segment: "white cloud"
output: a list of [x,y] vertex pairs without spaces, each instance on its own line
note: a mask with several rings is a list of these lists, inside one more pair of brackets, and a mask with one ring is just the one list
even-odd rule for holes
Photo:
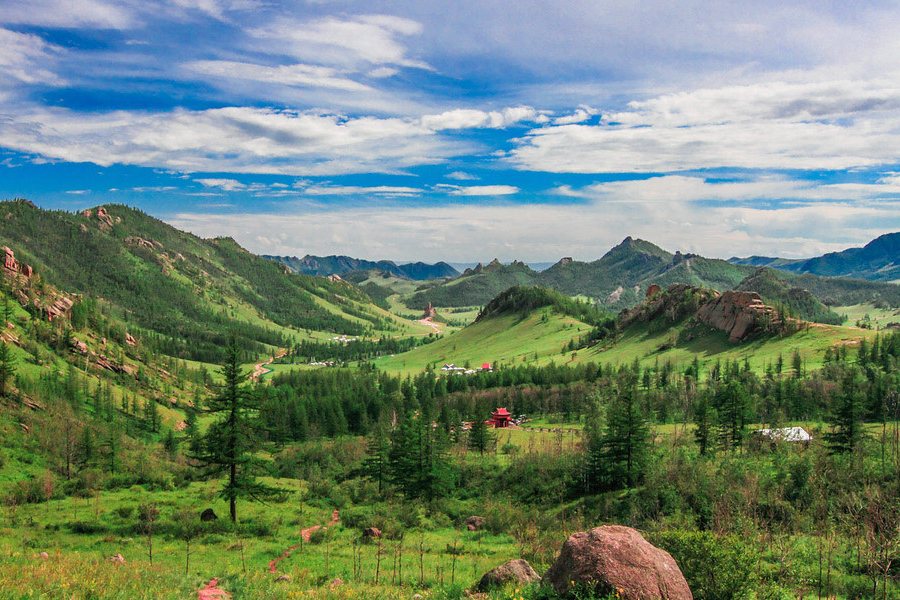
[[441,184],[437,187],[449,190],[449,194],[455,196],[502,196],[515,194],[520,191],[518,187],[509,185],[464,186],[452,186]]
[[364,91],[372,89],[345,76],[341,72],[329,67],[303,64],[268,66],[249,63],[219,60],[189,62],[184,65],[186,69],[204,75],[225,79],[240,79],[291,86],[323,87],[348,91]]
[[7,2],[0,12],[0,22],[12,24],[24,24],[64,28],[87,27],[106,29],[125,29],[135,24],[134,10],[126,2],[97,0],[29,0],[25,2]]
[[235,179],[221,178],[200,178],[193,180],[205,187],[209,187],[221,189],[228,192],[239,191],[246,191],[251,187]]
[[36,35],[24,34],[0,28],[0,83],[5,79],[10,79],[27,84],[43,83],[57,85],[65,82],[48,68],[48,64],[54,62],[63,49],[46,42]]
[[313,185],[305,187],[301,187],[302,193],[309,196],[333,196],[356,195],[409,196],[413,196],[422,194],[426,191],[420,188],[397,186],[353,186],[331,185]]
[[487,112],[474,109],[456,109],[433,115],[425,115],[420,119],[423,126],[434,131],[458,129],[481,128],[504,128],[525,121],[534,121],[538,115],[534,108],[525,106],[508,107],[500,111],[491,111]]
[[507,159],[521,169],[579,173],[626,172],[664,172],[729,167],[759,169],[845,169],[895,163],[900,142],[900,86],[860,82],[831,82],[803,84],[764,84],[672,94],[630,104],[628,110],[608,116],[601,125],[561,125],[532,130],[518,142]]
[[287,53],[305,62],[335,65],[345,68],[358,70],[367,65],[389,65],[427,69],[431,68],[425,63],[408,57],[406,46],[399,41],[399,37],[417,35],[422,32],[421,24],[413,20],[387,15],[362,15],[351,18],[327,17],[319,20],[305,21],[283,18],[248,32],[264,46],[273,47],[281,54]]
[[323,175],[366,172],[399,172],[410,166],[436,163],[469,150],[465,143],[445,140],[414,122],[395,118],[344,118],[338,115],[237,107],[201,111],[178,110],[168,113],[115,112],[103,114],[82,114],[62,109],[31,110],[0,121],[0,144],[18,151],[71,162],[92,162],[100,165],[123,164],[165,168],[180,172],[218,172],[296,175]]
[[595,109],[588,106],[582,105],[573,112],[572,114],[559,117],[552,120],[554,125],[565,125],[579,123],[586,121],[599,112]]
[[463,181],[472,181],[481,179],[477,176],[466,172],[460,171],[453,171],[455,172],[448,173],[445,177],[448,179]]

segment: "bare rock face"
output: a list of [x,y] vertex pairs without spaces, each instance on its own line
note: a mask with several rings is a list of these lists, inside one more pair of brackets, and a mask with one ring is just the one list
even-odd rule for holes
[[431,318],[436,316],[437,314],[431,303],[429,302],[424,312],[423,317],[424,318]]
[[479,582],[475,587],[475,591],[485,592],[495,587],[501,587],[509,583],[524,584],[540,581],[540,577],[526,560],[522,559],[515,559],[497,567],[485,573]]
[[764,327],[765,321],[770,321],[777,317],[776,311],[765,304],[760,296],[755,292],[726,291],[719,297],[702,305],[697,312],[697,317],[701,322],[721,330],[729,334],[729,341],[735,343],[743,340]]
[[597,595],[619,593],[624,600],[693,600],[692,594],[683,575],[671,555],[647,542],[635,529],[619,526],[605,526],[574,534],[568,538],[555,562],[543,577],[560,594],[568,594],[574,585],[595,586]]
[[467,527],[468,531],[476,531],[481,529],[486,523],[486,518],[479,516],[469,516],[464,522]]

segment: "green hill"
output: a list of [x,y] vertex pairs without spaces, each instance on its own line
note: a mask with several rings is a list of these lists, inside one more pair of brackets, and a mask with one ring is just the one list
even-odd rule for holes
[[348,284],[288,272],[284,267],[249,253],[228,237],[205,240],[178,230],[138,210],[116,204],[75,213],[42,210],[27,201],[0,202],[0,243],[13,249],[16,257],[34,268],[38,280],[50,283],[62,290],[108,302],[131,332],[149,338],[158,350],[174,356],[218,363],[227,333],[236,330],[244,347],[261,351],[267,346],[288,346],[289,337],[303,330],[358,335],[368,332],[403,331],[403,323],[385,311],[374,306],[368,297]]
[[503,265],[496,259],[487,265],[478,264],[474,269],[466,269],[460,277],[451,281],[416,293],[403,303],[410,308],[420,310],[425,308],[429,302],[434,306],[447,307],[456,307],[484,305],[503,291],[517,285],[532,286],[540,283],[539,274],[520,261],[514,261],[508,265]]

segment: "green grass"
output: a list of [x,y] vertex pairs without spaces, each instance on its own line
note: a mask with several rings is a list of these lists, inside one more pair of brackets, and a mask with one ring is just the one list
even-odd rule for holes
[[588,326],[570,317],[557,315],[546,309],[533,312],[523,319],[518,315],[504,315],[477,323],[435,342],[392,357],[382,357],[371,362],[386,371],[407,374],[422,372],[430,364],[439,369],[444,363],[453,363],[462,366],[467,362],[476,368],[485,362],[511,364],[526,361],[542,364],[568,361],[570,357],[560,355],[561,349],[573,338],[583,335],[589,330]]

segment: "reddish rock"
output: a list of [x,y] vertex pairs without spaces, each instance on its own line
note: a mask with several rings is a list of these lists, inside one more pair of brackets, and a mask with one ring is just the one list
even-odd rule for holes
[[618,592],[624,600],[693,600],[692,594],[680,570],[671,555],[647,542],[635,529],[619,526],[605,526],[574,534],[566,540],[556,561],[545,574],[544,579],[560,594],[568,594],[574,586],[595,587],[597,597]]
[[124,564],[125,560],[121,554],[116,554],[116,555],[108,557],[108,561],[118,564]]
[[476,531],[481,529],[486,523],[486,518],[479,516],[469,516],[464,522],[467,527],[468,531]]
[[729,334],[729,342],[739,342],[759,331],[764,327],[766,321],[772,321],[778,316],[776,311],[765,304],[757,292],[726,291],[719,297],[702,305],[697,312],[697,317],[701,322],[721,330]]
[[648,289],[646,293],[646,298],[651,298],[657,295],[663,291],[660,286],[656,284],[652,284]]
[[436,311],[433,307],[431,303],[429,302],[424,312],[423,317],[424,318],[426,319],[434,317],[437,315]]
[[524,585],[541,580],[540,576],[536,573],[530,564],[525,559],[515,559],[497,567],[484,574],[480,581],[475,587],[476,591],[486,592],[492,588],[499,587],[512,583]]
[[376,539],[382,537],[382,531],[375,527],[370,527],[363,530],[362,534],[363,538],[372,539]]
[[129,346],[134,346],[137,344],[137,340],[129,333],[126,332],[125,340],[126,344],[131,345]]

